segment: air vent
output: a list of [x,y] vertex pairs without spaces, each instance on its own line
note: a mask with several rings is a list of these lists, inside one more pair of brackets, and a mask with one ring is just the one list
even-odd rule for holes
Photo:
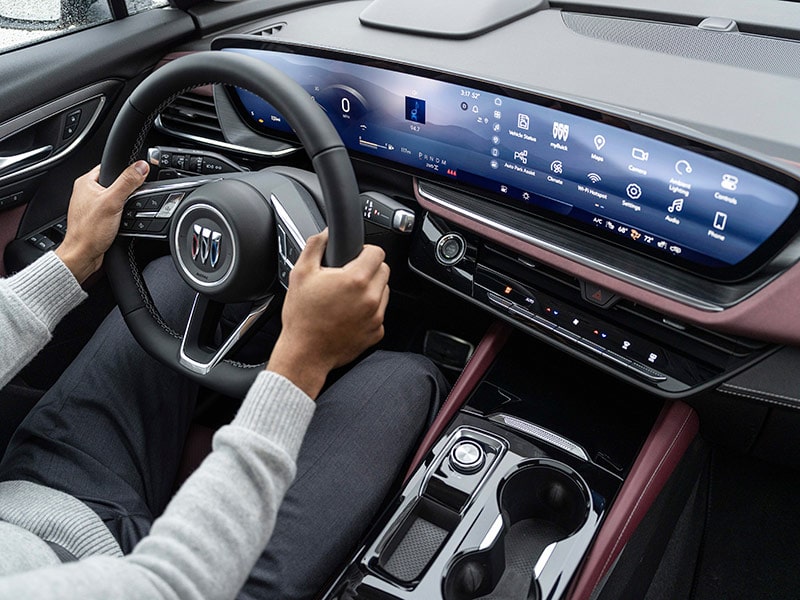
[[175,100],[162,111],[156,122],[156,127],[162,132],[176,137],[198,141],[225,142],[216,111],[213,96],[197,91],[178,96]]
[[287,24],[286,22],[277,22],[258,29],[251,33],[255,35],[260,35],[264,37],[271,36],[277,34],[282,31]]

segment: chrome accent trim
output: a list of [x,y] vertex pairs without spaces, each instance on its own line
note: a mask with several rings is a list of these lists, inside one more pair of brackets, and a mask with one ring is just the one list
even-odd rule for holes
[[502,232],[522,241],[529,243],[599,271],[692,307],[709,312],[723,312],[723,307],[694,298],[640,278],[610,266],[515,229],[443,199],[424,189],[422,181],[416,180],[416,190],[419,195],[435,204],[453,211],[463,216]]
[[495,542],[503,527],[503,515],[499,514],[485,535],[478,548],[479,552],[488,548]]
[[229,337],[219,348],[210,361],[203,363],[190,358],[185,354],[186,333],[195,315],[195,309],[200,294],[197,294],[194,301],[185,332],[180,345],[179,360],[180,364],[195,373],[202,375],[206,375],[224,358],[227,353],[257,321],[260,317],[268,308],[275,296],[268,297],[262,305],[258,306],[251,311]]
[[196,261],[197,257],[200,252],[202,233],[202,229],[200,225],[194,224],[192,227],[192,239],[191,252],[192,260]]
[[537,579],[540,576],[551,556],[558,542],[551,542],[542,552],[534,567],[534,575]]
[[52,151],[53,147],[51,144],[12,156],[4,156],[0,157],[0,171],[10,168],[19,163],[38,156],[41,155],[45,155]]
[[[440,237],[436,244],[434,254],[437,261],[446,266],[451,266],[456,264],[464,258],[467,248],[467,243],[463,236],[458,233],[452,232],[448,232]],[[458,252],[454,257],[450,258],[446,257],[443,252],[444,245],[451,240],[456,240],[460,247]]]
[[[94,112],[87,123],[71,143],[67,145],[51,156],[43,160],[4,175],[0,177],[0,183],[9,179],[20,176],[33,171],[42,169],[63,158],[78,146],[89,133],[97,120],[105,104],[106,99],[104,94],[98,94],[81,100],[75,104],[81,104],[99,98],[99,102]],[[6,140],[5,139],[34,126],[58,113],[67,111],[71,107],[67,106],[66,108],[59,110],[23,127],[16,131],[11,132],[8,136],[3,137],[0,141]]]
[[[300,249],[302,251],[306,245],[306,241],[289,215],[288,212],[282,204],[274,194],[270,194],[270,201],[280,221],[284,226]],[[283,258],[289,266],[293,268],[295,265],[284,256]]]
[[[204,264],[206,263],[209,257],[210,251],[210,245],[211,229],[204,227],[202,230],[200,240],[200,251],[201,263]],[[194,251],[194,245],[192,249]]]
[[154,120],[155,128],[166,134],[182,139],[230,151],[235,151],[251,155],[263,157],[276,158],[284,157],[300,150],[301,146],[293,146],[284,150],[272,151],[260,150],[226,142],[223,142],[174,130],[162,125],[160,113]]
[[[215,208],[207,204],[201,203],[189,207],[180,217],[174,229],[175,235],[173,239],[176,249],[180,248],[181,241],[179,240],[179,236],[182,223],[192,212],[202,209],[206,209],[218,216],[221,223],[227,231],[228,238],[231,240],[231,255],[230,268],[219,280],[212,282],[203,281],[193,276],[182,260],[180,251],[176,251],[177,257],[177,261],[186,276],[194,283],[200,287],[205,288],[212,288],[218,286],[227,280],[231,273],[237,258],[235,239],[230,226],[224,216]],[[210,237],[210,230],[204,229],[201,240],[200,251],[203,262],[207,260],[209,252],[207,237]],[[208,231],[208,236],[205,235],[205,231]],[[195,231],[192,235],[196,235]],[[205,250],[203,246],[205,242]]]
[[579,445],[564,437],[549,430],[524,420],[506,414],[500,413],[489,417],[489,420],[500,423],[532,436],[540,440],[555,446],[579,458],[584,461],[589,462],[589,457],[585,450]]
[[223,180],[224,178],[219,176],[207,177],[198,176],[179,180],[172,183],[154,182],[150,184],[145,184],[129,196],[127,201],[138,196],[145,195],[151,195],[165,192],[180,191],[186,188],[196,188],[209,183]]
[[211,233],[210,248],[210,267],[215,268],[218,262],[220,254],[220,250],[222,234],[216,231]]

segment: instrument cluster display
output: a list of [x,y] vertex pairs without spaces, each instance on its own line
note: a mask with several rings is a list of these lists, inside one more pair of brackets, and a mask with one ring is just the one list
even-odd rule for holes
[[[269,63],[297,81],[324,109],[350,151],[377,158],[425,177],[487,192],[493,200],[585,230],[677,265],[722,278],[739,278],[786,243],[798,206],[797,183],[788,176],[698,143],[675,143],[669,134],[643,134],[644,126],[632,126],[624,120],[493,85],[462,81],[442,74],[424,74],[415,68],[402,70],[296,51],[230,47],[223,50],[247,54]],[[291,134],[291,127],[271,105],[252,93],[236,89],[237,104],[248,123],[262,132]]]

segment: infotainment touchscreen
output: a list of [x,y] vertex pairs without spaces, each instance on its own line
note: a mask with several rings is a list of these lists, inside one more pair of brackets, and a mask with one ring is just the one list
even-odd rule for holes
[[[797,220],[797,183],[787,175],[698,142],[691,142],[651,127],[551,99],[485,83],[383,63],[360,64],[353,58],[288,46],[280,49],[228,47],[223,50],[255,56],[288,74],[317,100],[334,124],[348,149],[422,176],[482,191],[493,200],[570,225],[710,276],[731,279],[743,276],[783,246]],[[236,103],[251,126],[263,132],[292,134],[289,124],[264,100],[246,91],[235,90]]]

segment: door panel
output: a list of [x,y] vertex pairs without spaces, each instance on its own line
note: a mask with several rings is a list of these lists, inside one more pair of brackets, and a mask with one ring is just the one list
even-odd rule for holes
[[[193,21],[185,12],[174,10],[152,10],[0,55],[0,77],[5,82],[0,91],[0,244],[3,250],[3,271],[13,272],[60,241],[59,230],[52,227],[65,217],[73,180],[99,163],[106,135],[120,105],[138,82],[147,75],[167,50],[191,37],[194,32]],[[44,243],[33,238],[25,248],[20,242],[44,230],[49,233]]]

